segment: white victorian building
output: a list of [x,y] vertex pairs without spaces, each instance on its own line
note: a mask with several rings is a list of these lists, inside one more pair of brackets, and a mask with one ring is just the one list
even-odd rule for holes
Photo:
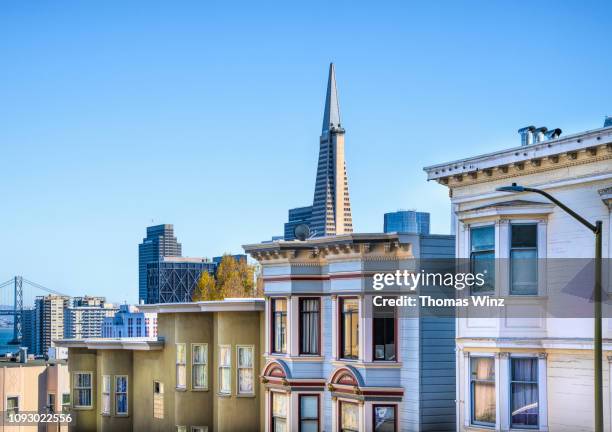
[[[450,189],[457,256],[469,260],[474,267],[489,268],[495,276],[481,292],[506,299],[506,310],[526,302],[550,301],[546,280],[554,276],[544,268],[524,263],[555,259],[594,258],[595,235],[542,196],[532,193],[511,194],[495,190],[513,183],[546,191],[592,222],[603,220],[603,259],[612,257],[612,243],[610,238],[612,187],[612,126],[606,122],[607,127],[562,137],[559,130],[529,127],[521,129],[521,146],[424,168],[429,177]],[[503,315],[490,318],[463,316],[457,318],[456,335],[456,395],[457,431],[503,431],[528,429],[543,431],[593,431],[593,318],[562,317],[552,318],[543,307],[536,313],[510,318]],[[611,410],[612,320],[604,319],[604,400],[605,430],[611,430]],[[610,295],[608,286],[604,286],[604,300]],[[605,261],[604,271],[610,262]]]

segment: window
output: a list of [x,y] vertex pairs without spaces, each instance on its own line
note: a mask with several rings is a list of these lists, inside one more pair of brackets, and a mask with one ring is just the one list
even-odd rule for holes
[[511,358],[511,394],[510,398],[511,408],[511,427],[524,428],[538,428],[539,401],[538,390],[538,362],[536,358]]
[[494,291],[495,257],[495,230],[494,226],[486,226],[482,227],[475,227],[470,229],[470,258],[472,273],[476,274],[479,273],[483,274],[485,283],[482,286],[474,285],[471,288],[472,293],[476,294],[485,293],[490,293]]
[[186,389],[186,348],[184,343],[176,343],[176,388],[181,389]]
[[115,415],[128,415],[128,376],[115,376]]
[[81,372],[79,373],[74,373],[73,377],[74,401],[74,406],[78,408],[92,408],[92,373],[88,372]]
[[359,331],[358,318],[359,304],[357,298],[340,298],[340,334],[340,357],[347,359],[357,359],[359,354]]
[[470,358],[471,378],[471,405],[472,423],[477,424],[491,426],[495,425],[496,418],[495,381],[494,358],[484,357]]
[[208,344],[192,344],[192,389],[208,389],[208,384],[207,362],[208,360]]
[[397,428],[396,417],[396,405],[373,405],[373,428],[374,432],[396,432]]
[[299,302],[300,322],[300,354],[304,354],[315,355],[320,353],[320,298],[300,298]]
[[208,432],[208,427],[206,426],[192,426],[191,428],[191,432]]
[[277,353],[286,353],[287,318],[287,299],[271,299],[272,307],[272,352]]
[[287,423],[287,395],[284,393],[274,392],[270,392],[271,400],[271,404],[272,432],[288,432]]
[[537,246],[537,224],[512,224],[510,228],[511,232],[510,267],[511,282],[510,293],[520,295],[533,295],[537,294],[538,255]]
[[319,395],[299,395],[299,432],[318,432],[319,428]]
[[48,393],[47,396],[47,412],[50,413],[55,413],[56,403],[56,395],[53,393]]
[[111,391],[111,377],[108,375],[102,375],[102,402],[101,413],[104,414],[109,415],[110,413],[111,401],[110,403]]
[[253,364],[254,358],[254,346],[237,346],[237,363],[238,385],[238,394],[254,394],[254,368]]
[[373,307],[373,338],[374,344],[373,355],[375,361],[396,361],[395,326],[395,308],[387,306]]
[[163,383],[158,381],[154,381],[153,386],[153,417],[157,419],[164,419],[164,388]]
[[64,413],[68,413],[70,410],[71,399],[70,398],[70,393],[63,393],[62,396],[62,412]]
[[6,400],[6,415],[7,417],[12,414],[14,415],[19,413],[19,397],[17,396],[8,396]]
[[359,432],[359,408],[358,404],[341,401],[339,403],[340,407],[339,412],[339,416],[340,432]]
[[224,394],[231,394],[231,345],[219,345],[219,393]]
[[176,428],[176,432],[187,432],[187,427],[183,425],[177,425]]

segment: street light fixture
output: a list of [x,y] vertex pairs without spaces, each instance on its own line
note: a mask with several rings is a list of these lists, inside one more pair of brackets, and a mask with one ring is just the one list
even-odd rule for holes
[[602,367],[602,255],[602,221],[598,220],[594,225],[578,214],[561,202],[546,192],[539,189],[521,186],[514,183],[510,186],[500,187],[495,190],[499,191],[512,193],[531,192],[539,194],[548,199],[589,229],[595,234],[595,274],[594,299],[594,384],[595,432],[603,432],[603,390]]

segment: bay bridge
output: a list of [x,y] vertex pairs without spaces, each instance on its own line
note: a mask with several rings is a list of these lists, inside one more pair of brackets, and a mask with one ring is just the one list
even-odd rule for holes
[[0,283],[0,318],[4,316],[13,318],[13,335],[12,340],[8,343],[11,345],[17,345],[21,344],[23,335],[22,331],[24,304],[25,297],[25,304],[29,304],[34,305],[34,300],[37,295],[55,294],[56,295],[67,296],[64,294],[27,279],[22,276],[15,276],[4,282]]

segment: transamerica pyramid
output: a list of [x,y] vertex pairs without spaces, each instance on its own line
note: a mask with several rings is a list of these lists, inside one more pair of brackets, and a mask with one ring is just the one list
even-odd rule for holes
[[295,240],[294,231],[295,227],[301,224],[307,224],[313,237],[329,236],[353,232],[351,209],[346,170],[344,139],[345,130],[341,127],[340,113],[334,66],[331,62],[329,69],[329,73],[322,128],[320,139],[319,155],[313,202],[312,206],[289,209],[289,221],[285,225],[285,240]]

